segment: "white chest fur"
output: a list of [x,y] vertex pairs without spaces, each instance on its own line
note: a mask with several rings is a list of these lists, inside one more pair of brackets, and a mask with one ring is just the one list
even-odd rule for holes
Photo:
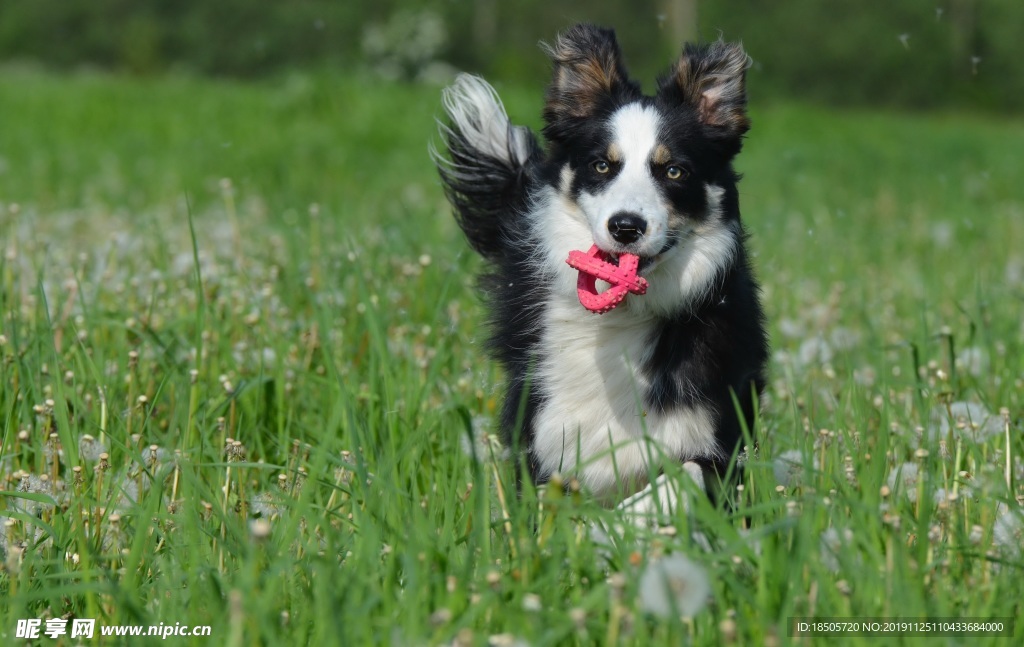
[[586,312],[575,299],[558,295],[548,307],[544,320],[535,388],[540,389],[544,403],[535,416],[532,452],[543,474],[575,474],[588,489],[601,498],[631,492],[643,486],[662,459],[681,460],[715,456],[714,419],[703,407],[681,408],[662,414],[645,411],[644,396],[649,386],[640,368],[650,359],[654,321],[649,315],[631,312],[627,304],[602,316]]

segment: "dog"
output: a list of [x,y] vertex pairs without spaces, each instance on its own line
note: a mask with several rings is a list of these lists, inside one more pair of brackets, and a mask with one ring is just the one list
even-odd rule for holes
[[[733,161],[749,128],[744,83],[749,60],[741,46],[720,41],[686,46],[677,62],[659,79],[655,96],[645,96],[627,73],[614,31],[582,23],[563,32],[547,49],[553,68],[543,110],[545,147],[528,127],[512,125],[495,90],[480,77],[462,74],[442,93],[447,120],[439,125],[447,155],[434,152],[443,187],[470,246],[483,257],[487,269],[479,282],[490,311],[489,351],[505,369],[507,384],[500,420],[503,441],[524,463],[533,482],[541,485],[556,475],[575,480],[600,501],[613,506],[651,486],[668,461],[684,464],[707,482],[712,474],[719,488],[754,425],[757,405],[765,383],[768,346],[759,289],[749,264]],[[631,293],[605,314],[589,313],[581,304],[581,274],[566,263],[570,252],[590,248],[612,268],[619,259],[635,256],[647,293]]]

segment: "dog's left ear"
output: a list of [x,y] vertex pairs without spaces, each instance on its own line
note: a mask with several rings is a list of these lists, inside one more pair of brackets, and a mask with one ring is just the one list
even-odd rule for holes
[[687,44],[681,57],[669,73],[659,80],[659,94],[667,98],[693,107],[702,123],[713,133],[728,138],[739,138],[750,128],[750,122],[746,112],[745,75],[749,60],[741,45],[720,41],[698,45]]

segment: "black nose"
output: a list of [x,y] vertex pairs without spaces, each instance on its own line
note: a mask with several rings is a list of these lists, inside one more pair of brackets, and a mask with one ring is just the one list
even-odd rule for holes
[[619,243],[628,244],[636,242],[645,232],[647,227],[646,221],[638,215],[624,212],[615,214],[609,219],[607,227],[613,239]]

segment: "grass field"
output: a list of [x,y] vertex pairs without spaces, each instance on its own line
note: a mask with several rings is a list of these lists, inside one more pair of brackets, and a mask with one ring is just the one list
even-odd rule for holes
[[[748,452],[744,488],[731,515],[700,500],[653,531],[627,529],[608,546],[589,539],[591,523],[615,523],[617,513],[557,490],[513,492],[513,468],[489,439],[502,376],[482,354],[482,313],[471,279],[479,266],[452,222],[427,155],[439,91],[309,75],[250,85],[176,78],[146,80],[5,70],[0,76],[0,425],[0,638],[10,643],[22,619],[91,618],[103,625],[211,626],[208,644],[558,645],[563,644],[895,644],[901,639],[789,638],[791,616],[1017,618],[1024,592],[1024,439],[1024,182],[1024,122],[956,114],[899,115],[753,103],[753,129],[740,159],[742,204],[770,321],[774,355],[757,450]],[[500,88],[515,120],[537,125],[541,94],[534,88]],[[1018,621],[1013,638],[934,638],[940,644],[1014,644],[1024,632]],[[104,638],[102,644],[147,644],[146,639]]]

